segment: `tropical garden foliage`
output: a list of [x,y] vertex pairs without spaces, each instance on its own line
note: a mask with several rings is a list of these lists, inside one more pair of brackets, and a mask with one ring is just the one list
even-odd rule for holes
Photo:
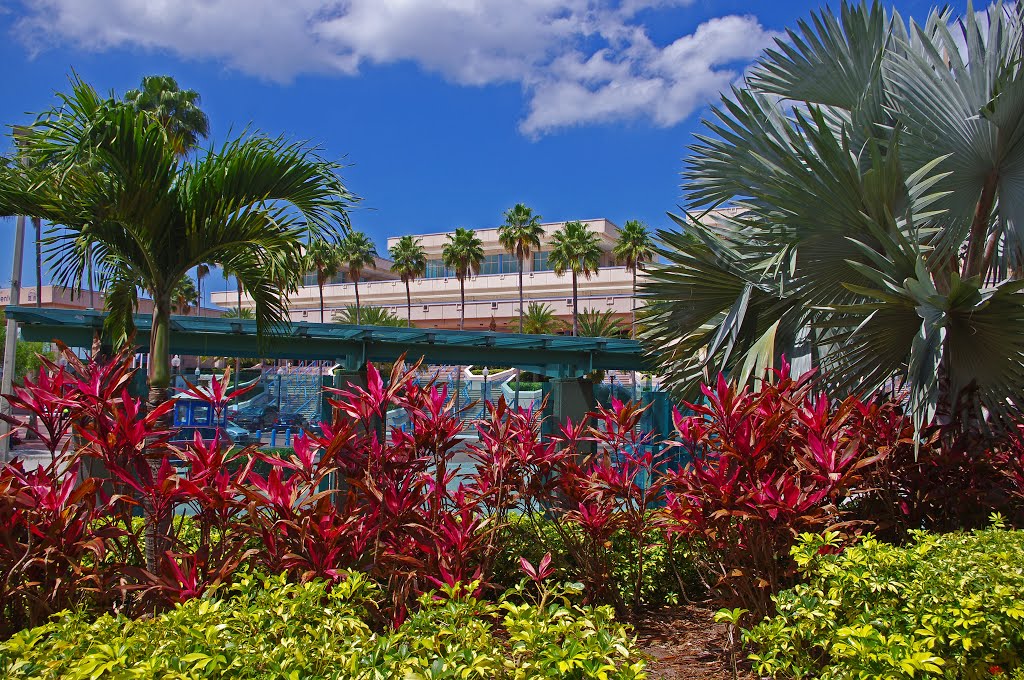
[[960,409],[964,422],[1006,423],[1024,397],[1024,302],[1020,284],[1024,103],[1023,48],[1024,10],[1019,4],[995,4],[986,13],[969,9],[959,20],[946,10],[936,9],[919,25],[875,3],[843,3],[839,11],[821,10],[759,59],[743,85],[725,96],[694,145],[684,175],[686,215],[673,218],[697,241],[684,240],[679,231],[661,231],[663,266],[654,267],[644,290],[652,306],[645,340],[665,358],[668,382],[681,394],[692,394],[702,378],[724,370],[739,381],[754,378],[785,354],[799,366],[817,365],[840,394],[868,392],[901,383],[909,392],[911,412],[918,429],[937,416]]

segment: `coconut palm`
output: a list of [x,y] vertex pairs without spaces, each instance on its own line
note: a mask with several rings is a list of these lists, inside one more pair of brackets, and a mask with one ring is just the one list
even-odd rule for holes
[[459,329],[464,331],[465,311],[465,280],[471,274],[479,274],[484,257],[482,241],[477,237],[475,230],[463,228],[457,228],[454,234],[448,234],[448,241],[442,249],[442,259],[445,266],[454,271],[460,286],[461,315]]
[[531,302],[528,306],[524,319],[510,321],[508,325],[510,329],[515,328],[520,323],[522,324],[520,332],[528,334],[554,334],[559,327],[559,322],[552,307],[545,303]]
[[357,324],[360,318],[363,325],[395,327],[403,327],[407,325],[402,319],[387,308],[370,306],[357,311],[356,305],[348,305],[344,310],[334,313],[333,318],[335,322],[346,324]]
[[305,250],[305,264],[304,271],[310,271],[315,273],[319,296],[320,322],[325,323],[324,301],[323,290],[325,285],[330,278],[337,275],[342,264],[341,257],[341,251],[338,244],[321,238],[312,239]]
[[[92,87],[76,79],[69,94],[60,95],[60,105],[42,115],[23,140],[21,151],[33,159],[26,170],[8,161],[0,167],[0,211],[37,215],[55,226],[44,240],[55,284],[74,287],[81,278],[89,247],[107,285],[108,327],[122,343],[131,333],[140,288],[153,298],[148,380],[152,404],[167,400],[170,377],[170,317],[173,287],[194,267],[205,262],[224,266],[237,275],[253,300],[257,332],[262,334],[287,324],[285,298],[279,285],[281,272],[301,273],[301,243],[309,233],[326,236],[347,223],[347,209],[353,199],[336,174],[340,166],[323,160],[305,146],[258,135],[235,139],[191,162],[177,155],[177,146],[152,118],[124,103],[100,98]],[[147,541],[147,566],[156,569],[156,540]]]
[[552,238],[552,249],[548,260],[556,275],[563,276],[568,270],[572,278],[572,298],[573,310],[572,335],[578,335],[578,277],[582,275],[588,279],[599,270],[601,253],[598,236],[579,221],[566,222],[563,228],[556,231]]
[[172,149],[180,156],[186,155],[198,145],[199,140],[209,135],[209,118],[199,107],[202,97],[193,90],[181,90],[175,79],[169,76],[147,76],[142,79],[141,89],[127,91],[123,100],[135,109],[151,115],[167,133]]
[[642,222],[635,220],[628,220],[620,231],[615,245],[613,249],[613,255],[625,265],[626,269],[632,273],[632,289],[633,297],[632,301],[631,336],[636,338],[636,312],[637,272],[645,262],[649,262],[654,254],[654,241],[646,225]]
[[516,257],[518,268],[519,306],[519,334],[524,332],[523,322],[524,317],[523,272],[525,260],[531,255],[531,249],[539,249],[541,245],[540,239],[544,232],[540,223],[541,217],[534,214],[532,210],[522,203],[517,203],[514,207],[504,212],[505,224],[498,228],[498,239],[503,248]]
[[585,309],[580,312],[578,319],[578,335],[582,337],[621,337],[628,330],[623,325],[619,317],[611,310],[600,311],[595,309]]
[[354,285],[356,314],[356,324],[360,324],[360,304],[358,282],[364,269],[375,267],[377,254],[374,244],[365,233],[358,231],[350,231],[341,241],[339,245],[339,256],[343,267],[347,270],[349,277]]
[[407,299],[407,325],[412,328],[411,317],[411,296],[410,285],[411,281],[425,273],[427,264],[426,253],[419,240],[407,235],[401,237],[389,250],[389,254],[392,259],[391,271],[399,275],[405,286]]
[[199,298],[199,293],[193,280],[190,276],[184,275],[172,289],[171,296],[171,310],[184,315],[188,315],[194,305],[195,306]]
[[[655,304],[646,341],[668,359],[666,377],[681,393],[689,390],[705,371],[730,371],[735,379],[747,379],[785,355],[803,368],[816,362],[839,392],[868,392],[903,381],[910,392],[910,406],[918,427],[958,405],[972,407],[963,422],[1008,419],[1024,400],[1024,284],[1018,279],[1024,246],[1024,83],[1022,76],[1023,4],[994,6],[982,15],[969,10],[957,21],[946,11],[934,11],[923,25],[909,25],[897,14],[886,15],[880,4],[844,5],[838,16],[825,9],[759,61],[745,86],[724,99],[695,145],[684,176],[690,213],[673,219],[700,237],[697,243],[683,243],[679,232],[661,232],[666,260],[645,290]],[[707,212],[726,201],[735,211]],[[969,386],[973,398],[960,401]]]

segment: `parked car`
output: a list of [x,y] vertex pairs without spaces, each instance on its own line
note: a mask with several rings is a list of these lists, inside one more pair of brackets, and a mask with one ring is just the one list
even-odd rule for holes
[[239,410],[229,408],[227,414],[230,421],[241,427],[250,431],[265,430],[272,426],[278,419],[278,411],[276,407],[272,405],[264,406]]
[[271,428],[278,431],[284,431],[290,429],[295,433],[306,428],[308,424],[304,416],[299,413],[280,413],[276,421],[272,423]]
[[224,429],[234,444],[238,446],[246,446],[252,444],[258,444],[260,443],[255,433],[239,425],[233,421],[229,420],[226,427]]

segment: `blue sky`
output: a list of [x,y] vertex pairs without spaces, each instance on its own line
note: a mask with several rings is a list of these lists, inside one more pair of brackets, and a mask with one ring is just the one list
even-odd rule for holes
[[[709,102],[732,83],[774,37],[818,7],[818,2],[704,0],[178,0],[0,0],[1,123],[22,124],[55,102],[54,92],[65,89],[71,69],[100,90],[121,93],[137,85],[143,75],[168,74],[201,93],[215,143],[250,126],[269,133],[316,141],[326,156],[347,161],[346,182],[363,200],[352,222],[375,238],[382,253],[389,235],[497,225],[505,208],[524,201],[548,221],[606,217],[621,225],[626,219],[642,219],[655,228],[665,225],[680,196],[679,177],[683,158]],[[9,284],[14,220],[0,220],[0,287]],[[931,3],[906,0],[895,5],[902,14],[923,18]],[[34,270],[26,258],[25,285],[34,285]]]

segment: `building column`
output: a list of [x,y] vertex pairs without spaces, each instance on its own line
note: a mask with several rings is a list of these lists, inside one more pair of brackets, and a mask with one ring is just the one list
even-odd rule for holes
[[551,378],[550,383],[550,400],[553,418],[558,423],[563,423],[570,417],[575,425],[585,418],[587,413],[594,409],[595,402],[593,382],[589,378],[581,377],[579,378]]

